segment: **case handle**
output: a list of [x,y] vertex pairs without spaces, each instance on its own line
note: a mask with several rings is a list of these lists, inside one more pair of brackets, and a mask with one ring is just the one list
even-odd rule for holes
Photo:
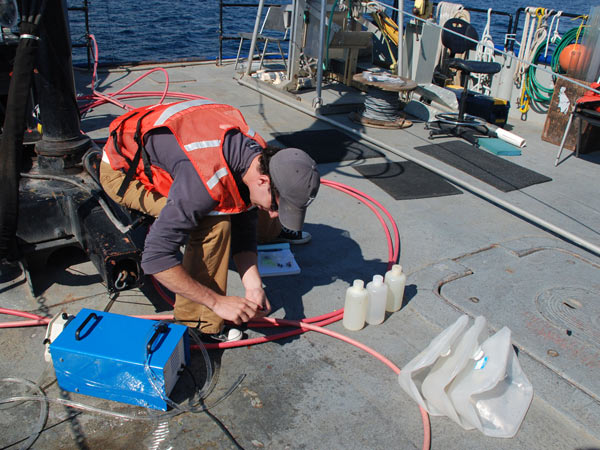
[[158,327],[157,326],[153,335],[147,344],[146,349],[147,354],[151,353],[152,344],[153,344],[156,339],[159,335],[164,333],[168,333],[169,329],[168,325],[164,323],[161,323]]
[[92,318],[98,319],[98,317],[95,313],[91,312],[88,316],[78,328],[75,333],[75,338],[77,340],[81,340],[80,333],[82,330]]

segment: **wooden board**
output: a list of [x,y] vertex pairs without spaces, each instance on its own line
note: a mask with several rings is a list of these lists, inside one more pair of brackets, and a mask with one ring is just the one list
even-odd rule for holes
[[[556,145],[560,145],[570,116],[577,99],[583,96],[588,89],[574,84],[560,78],[556,81],[553,94],[541,138],[545,141]],[[591,125],[583,120],[583,130],[580,153],[585,153],[597,149],[597,144],[600,134],[600,129]],[[564,148],[573,151],[575,150],[579,131],[579,120],[575,120],[571,126],[569,132],[565,141]],[[581,83],[589,86],[589,83],[577,80]]]

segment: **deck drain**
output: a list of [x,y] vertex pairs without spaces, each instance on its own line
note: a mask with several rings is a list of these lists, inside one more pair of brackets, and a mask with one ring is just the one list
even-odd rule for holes
[[539,294],[536,300],[537,308],[544,318],[563,330],[569,336],[573,335],[596,346],[600,347],[600,301],[600,293],[577,287],[561,287],[550,289]]

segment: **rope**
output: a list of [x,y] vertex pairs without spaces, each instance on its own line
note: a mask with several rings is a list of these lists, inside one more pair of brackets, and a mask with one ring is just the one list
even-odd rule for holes
[[[494,62],[494,45],[490,31],[492,8],[489,8],[487,14],[487,22],[480,41],[477,45],[476,52],[476,60],[487,62]],[[472,76],[476,81],[472,88],[472,89],[485,95],[491,95],[491,85],[492,77],[488,74],[473,74]]]
[[[546,104],[551,101],[554,90],[554,86],[548,87],[544,86],[538,81],[536,76],[537,68],[536,64],[531,64],[525,73],[524,90],[521,95],[523,102],[523,107],[520,106],[522,112],[526,113],[532,101]],[[532,62],[537,62],[542,53],[546,54],[548,49],[548,40],[552,43],[556,42],[556,47],[553,53],[551,61],[552,72],[564,74],[565,72],[560,66],[559,60],[561,54],[568,45],[578,42],[585,30],[582,25],[566,32],[562,38],[559,37],[558,42],[555,41],[556,33],[549,39],[541,42],[533,53]],[[556,14],[560,18],[560,12]]]
[[[562,11],[558,11],[552,18],[549,28],[548,33],[544,55],[545,59],[547,56],[547,54],[550,43],[554,44],[562,38],[558,32],[560,20],[561,14],[562,16]],[[553,28],[556,19],[556,25],[554,29]]]
[[393,122],[400,118],[400,104],[398,92],[386,91],[373,87],[369,87],[367,93],[364,103],[363,117],[365,118],[383,121]]
[[[535,90],[531,91],[532,85],[530,70],[529,70],[545,46],[546,38],[548,34],[548,19],[554,12],[543,8],[527,8],[527,14],[521,42],[521,51],[519,55],[524,62],[520,61],[517,66],[514,80],[516,85],[521,87],[521,93],[519,99],[519,109],[521,112],[521,119],[526,120],[531,101],[545,102],[546,96]],[[527,30],[530,20],[534,15],[537,19],[537,23],[536,28],[532,27]],[[523,41],[527,35],[525,48],[523,46]]]

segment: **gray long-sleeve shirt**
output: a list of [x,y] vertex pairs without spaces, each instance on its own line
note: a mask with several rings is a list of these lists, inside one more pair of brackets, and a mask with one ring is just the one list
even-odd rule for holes
[[[166,270],[180,263],[181,259],[180,248],[186,241],[191,231],[197,227],[202,218],[212,211],[217,203],[213,200],[192,164],[168,128],[159,128],[148,133],[145,137],[145,148],[152,164],[167,171],[173,179],[166,204],[157,219],[153,224],[146,239],[141,265],[145,273],[152,274]],[[253,160],[261,150],[260,145],[235,130],[225,136],[223,147],[224,156],[234,177],[243,200],[249,203],[249,195],[247,187],[241,180]],[[231,216],[232,226],[232,254],[244,251],[256,251],[256,227],[257,217],[255,208],[249,211]]]

